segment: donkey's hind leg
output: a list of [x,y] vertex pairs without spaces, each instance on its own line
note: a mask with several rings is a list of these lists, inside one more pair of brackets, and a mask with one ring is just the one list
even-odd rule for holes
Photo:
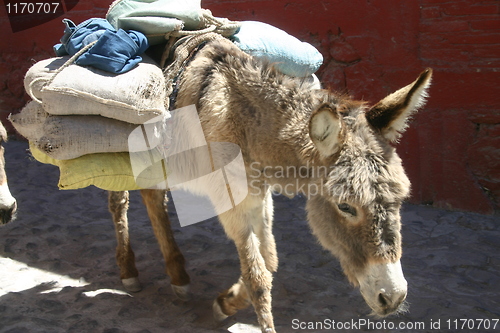
[[135,265],[135,256],[130,244],[128,225],[127,212],[129,204],[129,193],[125,191],[116,192],[112,191],[108,191],[108,199],[109,209],[111,213],[115,228],[117,242],[116,257],[120,272],[120,276],[125,289],[131,292],[137,292],[141,290],[141,286],[138,277],[138,271]]
[[190,280],[189,276],[185,270],[185,259],[175,241],[171,227],[170,221],[168,216],[166,202],[167,204],[166,192],[159,190],[141,190],[142,197],[152,224],[153,229],[166,263],[166,273],[170,276],[172,288],[177,297],[183,300],[189,299],[189,286]]

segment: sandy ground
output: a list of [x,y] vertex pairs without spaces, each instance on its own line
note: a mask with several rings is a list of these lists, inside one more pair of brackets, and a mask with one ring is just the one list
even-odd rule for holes
[[[113,228],[107,208],[107,192],[94,188],[72,191],[57,190],[58,169],[29,159],[25,142],[11,140],[6,145],[7,171],[12,194],[18,199],[19,211],[17,220],[0,228],[0,332],[229,332],[253,332],[257,323],[252,309],[243,310],[217,327],[212,320],[211,304],[218,292],[230,286],[239,276],[239,266],[234,245],[226,238],[216,219],[180,228],[175,213],[171,213],[177,241],[187,260],[192,282],[193,300],[185,302],[175,299],[164,270],[164,263],[138,193],[133,193],[129,216],[132,242],[143,287],[142,292],[129,294],[122,288],[114,256],[116,243]],[[403,211],[404,254],[402,263],[409,286],[410,312],[404,315],[379,319],[370,316],[370,311],[358,291],[349,285],[336,260],[319,246],[311,234],[305,220],[304,199],[275,197],[275,231],[280,261],[279,269],[274,278],[273,311],[278,332],[330,332],[332,324],[342,332],[368,331],[373,332],[500,332],[500,217],[446,211],[423,206],[405,205]]]

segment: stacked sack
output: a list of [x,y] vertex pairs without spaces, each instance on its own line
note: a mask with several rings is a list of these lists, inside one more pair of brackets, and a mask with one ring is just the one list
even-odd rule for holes
[[[107,190],[121,191],[152,187],[166,179],[162,164],[154,163],[138,175],[134,175],[129,154],[128,139],[133,130],[141,125],[148,124],[148,133],[155,133],[160,136],[166,130],[169,114],[165,106],[168,102],[163,72],[153,60],[134,51],[143,52],[144,41],[140,35],[145,35],[149,45],[165,41],[165,34],[183,29],[196,30],[202,23],[201,0],[188,0],[181,3],[176,0],[116,0],[110,7],[106,19],[90,19],[77,26],[68,20],[62,20],[66,27],[60,44],[54,46],[57,55],[70,54],[41,61],[30,68],[25,77],[25,89],[32,99],[20,113],[11,115],[9,119],[18,132],[29,140],[31,153],[38,161],[58,166],[60,170],[59,189],[77,189],[92,185]],[[71,61],[67,61],[81,49],[86,52]]]
[[[29,140],[33,156],[41,162],[57,165],[61,171],[59,185],[60,189],[74,189],[94,185],[104,189],[117,191],[138,189],[130,164],[128,142],[129,134],[141,124],[157,120],[151,124],[157,128],[156,133],[163,131],[167,125],[169,114],[164,105],[165,99],[165,85],[162,71],[152,60],[147,57],[132,70],[122,74],[114,74],[91,67],[84,67],[72,64],[57,72],[68,61],[68,57],[59,57],[40,61],[30,68],[25,77],[25,89],[33,100],[26,105],[21,112],[10,116],[10,120],[18,132]],[[155,182],[151,186],[162,180],[153,177]]]
[[[165,132],[169,118],[167,88],[162,70],[152,59],[142,55],[142,61],[131,70],[117,74],[90,66],[80,66],[65,56],[43,60],[31,67],[25,76],[24,87],[32,99],[21,112],[10,116],[10,120],[18,132],[29,140],[32,154],[38,161],[58,166],[60,170],[59,189],[76,189],[92,185],[106,190],[121,191],[152,187],[165,180],[165,170],[153,163],[150,168],[138,176],[133,174],[129,153],[128,139],[131,133],[141,125],[148,124],[153,133]],[[133,29],[145,34],[150,45],[164,41],[164,34],[180,29],[196,30],[201,24],[203,13],[200,0],[190,0],[182,4],[175,0],[119,0],[112,4],[106,18],[117,29]],[[309,78],[322,64],[322,56],[312,45],[302,42],[279,29],[263,23],[247,21],[242,23],[238,31],[229,38],[245,52],[275,64],[277,69],[288,75]],[[95,58],[104,58],[99,55],[90,55]],[[111,50],[108,44],[106,52]],[[65,36],[73,36],[66,32]]]

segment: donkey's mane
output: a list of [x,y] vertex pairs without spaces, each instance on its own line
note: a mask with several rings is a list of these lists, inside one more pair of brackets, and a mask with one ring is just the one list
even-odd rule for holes
[[[323,105],[329,105],[348,123],[354,126],[358,117],[364,118],[365,103],[350,99],[348,95],[317,88],[314,83],[305,78],[294,78],[281,73],[270,62],[255,58],[243,52],[227,39],[209,43],[201,49],[188,67],[182,80],[179,94],[181,106],[196,104],[202,122],[212,122],[211,126],[203,126],[212,132],[236,134],[232,137],[218,137],[210,140],[217,141],[230,141],[243,147],[248,144],[254,145],[252,151],[265,151],[267,156],[261,156],[263,163],[274,164],[278,162],[273,156],[288,156],[279,162],[287,165],[332,165],[339,156],[321,157],[309,136],[309,121],[313,112]],[[247,122],[248,128],[232,127],[234,123]],[[361,126],[370,127],[365,120]]]

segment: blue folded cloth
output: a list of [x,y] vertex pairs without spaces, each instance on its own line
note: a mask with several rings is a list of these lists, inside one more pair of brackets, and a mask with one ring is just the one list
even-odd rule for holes
[[120,74],[128,71],[135,67],[142,59],[140,56],[149,46],[146,36],[140,32],[132,30],[125,31],[121,29],[116,30],[106,19],[93,18],[83,22],[77,26],[70,20],[64,19],[65,28],[61,43],[54,46],[54,51],[58,56],[75,54],[84,47],[92,42],[97,41],[91,48],[78,57],[75,63],[82,66],[86,65],[110,72]]

